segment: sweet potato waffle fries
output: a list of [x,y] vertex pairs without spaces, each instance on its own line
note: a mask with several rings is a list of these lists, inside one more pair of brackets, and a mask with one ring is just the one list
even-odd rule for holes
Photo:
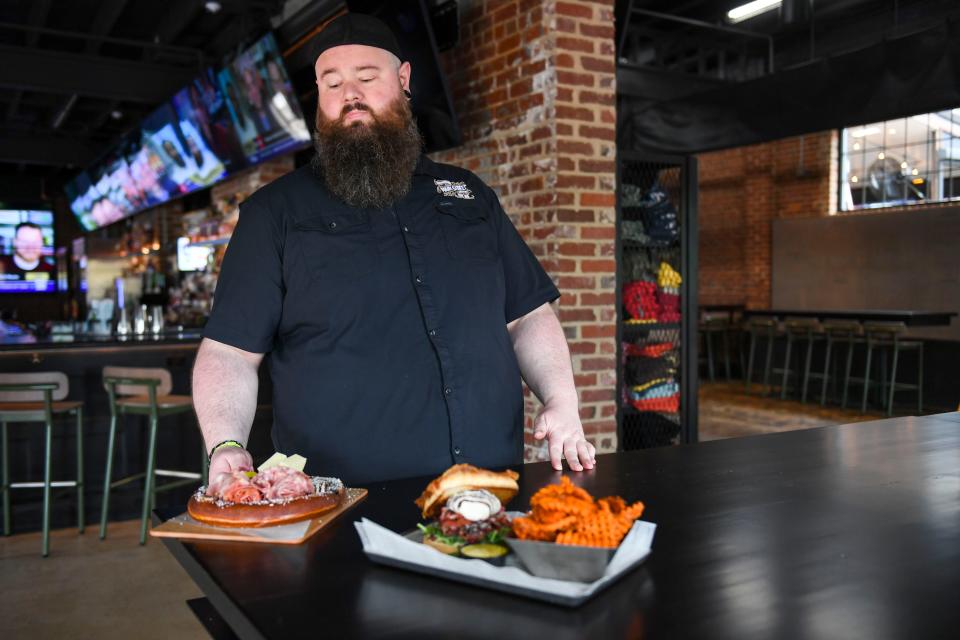
[[514,534],[518,539],[553,542],[560,544],[608,548],[616,548],[645,508],[641,501],[628,506],[621,497],[609,497],[596,500],[582,488],[577,487],[566,477],[562,477],[559,484],[550,485],[539,490],[531,499],[531,512],[529,516],[514,518],[513,523]]

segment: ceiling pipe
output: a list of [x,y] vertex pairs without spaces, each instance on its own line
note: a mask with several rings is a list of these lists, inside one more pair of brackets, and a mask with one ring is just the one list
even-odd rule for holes
[[71,94],[61,109],[57,113],[52,121],[51,126],[54,130],[59,129],[63,122],[64,122],[76,103],[78,98],[78,94]]

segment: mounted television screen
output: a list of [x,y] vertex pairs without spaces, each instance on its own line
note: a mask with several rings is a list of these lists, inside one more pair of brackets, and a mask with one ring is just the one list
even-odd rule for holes
[[[169,103],[161,106],[143,121],[141,127],[141,146],[150,155],[155,156],[151,162],[157,169],[158,184],[168,195],[167,199],[191,192],[208,184],[194,156],[189,150],[189,146],[179,128],[177,114]],[[197,154],[203,164],[202,154]]]
[[91,178],[97,191],[109,201],[109,205],[102,204],[94,218],[98,226],[102,226],[123,218],[146,205],[147,200],[143,191],[135,182],[126,160],[121,156],[112,154],[97,166]]
[[202,271],[207,268],[209,259],[214,251],[214,247],[192,245],[189,237],[179,237],[177,240],[177,269],[182,272],[195,271]]
[[95,210],[100,216],[100,201],[104,199],[93,184],[88,172],[82,172],[64,186],[72,210],[82,228],[86,231],[92,231],[100,226],[94,215]]
[[255,163],[287,151],[306,146],[310,143],[310,135],[272,34],[268,34],[246,50],[217,74],[220,86],[227,99],[234,127],[245,154],[250,163]]
[[236,133],[233,128],[230,111],[213,69],[209,68],[175,95],[172,100],[182,136],[199,169],[199,176],[209,184],[245,166],[246,159]]
[[170,194],[163,184],[163,177],[166,173],[163,161],[159,155],[153,151],[150,145],[141,143],[141,137],[139,134],[127,144],[124,150],[130,176],[137,188],[143,195],[144,207],[149,207],[165,202],[170,198]]
[[207,69],[142,121],[140,125],[95,166],[77,176],[65,186],[71,208],[84,230],[90,231],[117,221],[144,209],[214,184],[243,167],[310,144],[310,135],[273,36],[268,34],[246,50],[223,69]]
[[33,210],[0,210],[0,292],[54,292],[56,288],[56,260],[54,252],[53,212],[49,211]]

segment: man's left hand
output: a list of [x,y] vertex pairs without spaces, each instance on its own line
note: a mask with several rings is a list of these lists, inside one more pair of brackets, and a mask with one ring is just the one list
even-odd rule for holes
[[560,408],[545,406],[537,416],[534,423],[534,439],[539,440],[547,439],[550,459],[553,468],[558,471],[562,470],[562,461],[565,457],[571,470],[578,471],[595,468],[595,447],[585,439],[583,429],[576,408]]

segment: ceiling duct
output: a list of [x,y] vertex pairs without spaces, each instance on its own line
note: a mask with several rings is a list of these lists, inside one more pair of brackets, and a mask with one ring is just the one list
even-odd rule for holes
[[810,19],[812,15],[813,5],[814,0],[783,0],[780,11],[781,19],[782,24],[786,27],[791,27],[805,25]]

